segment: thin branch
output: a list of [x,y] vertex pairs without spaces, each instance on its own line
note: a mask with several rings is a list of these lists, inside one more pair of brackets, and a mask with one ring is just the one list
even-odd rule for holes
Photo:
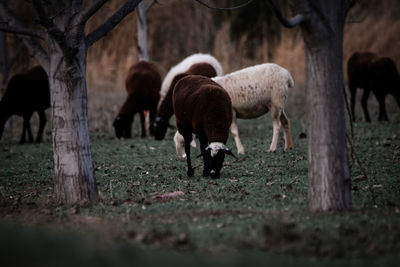
[[0,30],[12,33],[27,35],[37,37],[43,39],[47,38],[46,37],[45,32],[36,29],[32,29],[25,26],[20,22],[14,14],[3,1],[0,1]]
[[302,14],[298,14],[296,15],[292,18],[288,19],[282,12],[275,1],[276,0],[268,0],[272,7],[278,19],[283,25],[284,26],[288,28],[292,28],[297,26],[306,21],[306,16]]
[[37,30],[38,34],[32,35],[25,32],[27,28],[19,21],[13,12],[9,9],[7,5],[5,5],[3,1],[0,1],[0,19],[8,21],[9,26],[15,29],[19,29],[22,31],[15,32],[18,36],[23,41],[24,45],[28,48],[30,55],[36,59],[40,63],[44,69],[48,72],[49,68],[49,61],[50,63],[49,57],[47,53],[40,44],[33,36],[39,37],[46,40],[46,35],[43,31],[38,31]]
[[217,7],[211,6],[207,4],[200,0],[194,0],[197,2],[201,4],[202,5],[206,6],[208,8],[218,10],[232,10],[241,8],[248,5],[249,4],[255,0],[249,0],[246,2],[237,6],[231,7]]
[[86,23],[99,9],[109,0],[96,0],[92,2],[87,6],[78,14],[78,18],[77,20],[79,24],[83,24]]
[[55,25],[46,12],[43,7],[42,3],[38,0],[33,0],[33,5],[39,17],[39,23],[45,27],[48,31],[49,34],[61,45],[64,41],[64,33]]
[[10,22],[0,22],[0,31],[1,31],[18,34],[27,35],[44,39],[46,38],[44,32],[40,30],[23,27],[20,27],[16,25],[10,25]]
[[137,6],[141,1],[142,0],[129,0],[117,11],[104,23],[90,33],[87,37],[87,47],[89,47],[95,43],[97,41],[106,35],[124,18],[133,11],[134,11]]

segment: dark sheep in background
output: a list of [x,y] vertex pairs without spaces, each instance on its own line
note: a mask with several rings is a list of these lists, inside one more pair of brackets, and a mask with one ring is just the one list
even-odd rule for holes
[[379,57],[377,54],[369,52],[355,52],[350,58],[347,65],[348,80],[350,93],[351,93],[351,110],[352,120],[355,121],[355,114],[354,110],[355,106],[357,88],[361,88],[364,89],[361,102],[365,118],[367,122],[371,121],[368,110],[367,102],[370,92],[373,92],[379,104],[379,120],[388,120],[388,118],[385,107],[385,99],[386,95],[390,94],[394,96],[399,106],[400,106],[400,78],[395,64],[392,59],[385,57]]
[[38,112],[40,122],[36,142],[39,143],[42,141],[43,131],[47,120],[46,119],[45,110],[50,107],[50,92],[49,88],[48,77],[44,69],[40,66],[36,66],[23,73],[17,74],[12,77],[9,82],[7,88],[1,101],[0,102],[0,139],[1,139],[5,124],[12,115],[23,116],[23,129],[19,144],[25,143],[25,133],[28,132],[28,141],[33,143],[33,138],[30,126],[30,120],[34,111]]
[[229,131],[232,120],[232,105],[231,100],[227,92],[219,85],[210,79],[206,77],[198,75],[187,75],[180,79],[174,87],[173,96],[173,106],[178,130],[184,139],[188,167],[187,174],[190,177],[195,174],[191,165],[190,148],[193,133],[197,135],[199,139],[204,163],[203,176],[206,177],[209,175],[213,178],[218,178],[220,175],[220,171],[223,165],[225,154],[234,155],[225,145],[229,135]]
[[[154,124],[154,135],[156,140],[160,140],[164,139],[166,133],[169,126],[169,120],[173,115],[174,113],[172,105],[172,99],[173,89],[176,83],[185,75],[183,74],[179,74],[174,77],[166,94],[162,101],[160,101],[157,113]],[[195,75],[200,75],[211,78],[217,76],[217,73],[214,67],[208,63],[203,62],[197,63],[192,65],[185,73]]]
[[150,134],[153,134],[153,127],[152,127],[156,112],[159,99],[159,94],[161,86],[161,77],[157,67],[154,63],[142,61],[132,66],[129,70],[125,83],[128,96],[120,110],[113,124],[117,138],[131,138],[131,128],[135,114],[139,112],[141,123],[141,137],[145,137],[146,135],[144,110],[148,110],[150,118]]

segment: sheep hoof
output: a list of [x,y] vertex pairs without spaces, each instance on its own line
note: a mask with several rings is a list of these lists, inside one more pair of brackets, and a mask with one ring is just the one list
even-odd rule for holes
[[286,149],[283,151],[288,152],[291,150],[292,150],[292,146],[285,148]]
[[243,155],[245,154],[244,149],[240,150],[239,149],[237,153]]
[[188,177],[193,177],[194,176],[194,172],[192,168],[191,170],[188,170],[187,173]]

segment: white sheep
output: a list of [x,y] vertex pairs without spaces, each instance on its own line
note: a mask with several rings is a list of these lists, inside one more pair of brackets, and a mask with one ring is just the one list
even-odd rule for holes
[[[273,136],[270,148],[271,152],[275,151],[277,146],[279,131],[282,124],[284,130],[285,150],[287,151],[291,149],[293,145],[290,133],[290,126],[289,121],[284,111],[284,107],[287,97],[289,88],[293,88],[294,84],[293,79],[288,71],[278,65],[270,63],[265,63],[240,70],[221,77],[211,78],[223,87],[228,93],[232,102],[233,110],[232,123],[230,129],[235,141],[238,152],[238,154],[244,154],[244,148],[239,138],[236,118],[242,118],[247,119],[256,118],[270,111],[273,125]],[[175,142],[177,153],[179,158],[183,158],[181,142]],[[174,140],[181,140],[182,137],[175,137]]]

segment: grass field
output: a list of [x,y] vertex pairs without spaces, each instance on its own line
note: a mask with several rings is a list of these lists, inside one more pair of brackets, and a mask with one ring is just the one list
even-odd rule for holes
[[[136,117],[132,140],[115,140],[110,124],[119,106],[104,105],[99,102],[89,104],[92,151],[100,199],[98,204],[68,207],[56,204],[53,199],[52,174],[52,146],[48,132],[43,144],[18,145],[20,120],[15,119],[0,143],[0,255],[11,266],[68,266],[75,265],[118,266],[171,265],[202,266],[257,266],[276,265],[317,266],[349,265],[360,266],[397,265],[400,259],[400,123],[397,107],[397,115],[389,114],[392,123],[367,123],[359,122],[354,125],[354,149],[358,158],[351,160],[353,210],[349,212],[321,214],[312,214],[307,211],[307,138],[301,138],[301,133],[306,133],[306,123],[301,98],[295,98],[287,109],[291,124],[295,148],[284,154],[282,137],[276,153],[268,153],[272,132],[272,125],[269,118],[239,121],[240,134],[247,153],[238,160],[227,157],[219,180],[201,178],[201,159],[194,159],[195,177],[186,178],[186,162],[177,159],[172,140],[173,132],[169,131],[165,141],[156,141],[150,138],[141,139]],[[102,101],[121,102],[123,98],[103,96]],[[179,191],[181,195],[171,198],[162,198],[164,194]],[[227,145],[236,151],[232,138]],[[192,150],[193,156],[199,153],[199,148]]]

